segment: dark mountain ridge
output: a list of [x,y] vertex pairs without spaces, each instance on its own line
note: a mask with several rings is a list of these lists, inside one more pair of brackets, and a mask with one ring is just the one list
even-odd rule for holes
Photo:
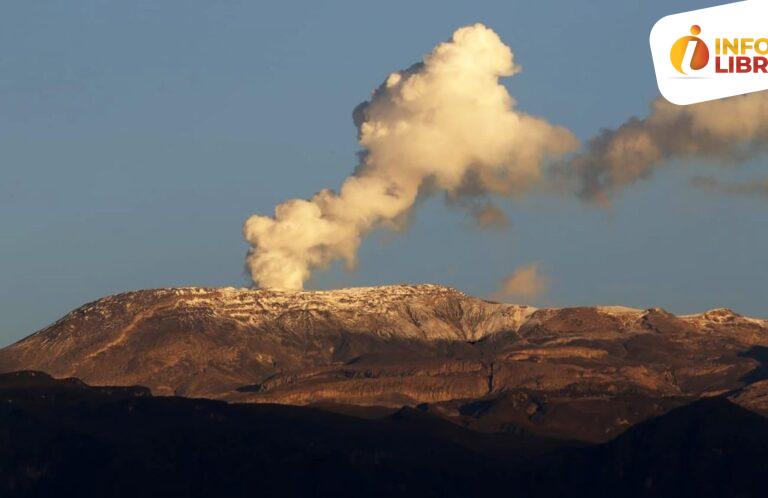
[[76,380],[55,380],[42,373],[20,372],[0,375],[0,495],[10,497],[76,496],[95,497],[175,496],[179,497],[298,496],[484,496],[501,492],[530,497],[581,496],[674,497],[764,496],[768,469],[768,419],[744,409],[721,396],[701,400],[638,424],[608,443],[586,446],[533,436],[528,433],[489,434],[468,430],[416,409],[405,407],[391,414],[366,420],[307,407],[264,404],[230,404],[211,400],[152,396],[143,388],[90,387]]

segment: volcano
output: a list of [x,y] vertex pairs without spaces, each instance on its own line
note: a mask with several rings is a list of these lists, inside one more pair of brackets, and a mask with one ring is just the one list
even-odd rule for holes
[[606,442],[637,423],[700,399],[721,396],[760,414],[768,411],[768,322],[721,309],[681,317],[657,308],[643,310],[614,306],[545,308],[499,303],[468,296],[457,290],[435,285],[395,285],[378,287],[294,292],[224,288],[185,288],[136,291],[110,296],[80,307],[48,327],[0,351],[0,371],[37,370],[59,378],[76,377],[93,386],[146,386],[153,395],[216,399],[228,402],[310,405],[344,413],[389,412],[412,406],[469,428],[491,433],[524,429],[542,436],[589,442]]

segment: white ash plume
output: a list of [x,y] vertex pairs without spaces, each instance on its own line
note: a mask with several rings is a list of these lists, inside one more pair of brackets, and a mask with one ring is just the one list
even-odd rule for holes
[[244,224],[244,237],[252,246],[247,257],[247,265],[255,284],[262,287],[301,289],[313,270],[339,259],[354,267],[358,249],[366,234],[379,227],[393,228],[406,218],[420,194],[442,190],[448,195],[519,194],[540,179],[545,159],[564,155],[577,147],[577,141],[569,131],[516,110],[516,103],[498,79],[519,72],[511,51],[492,30],[480,24],[459,28],[449,41],[438,45],[421,63],[403,71],[392,73],[367,102],[356,109],[355,118],[362,148],[361,162],[352,175],[345,180],[338,191],[322,190],[308,200],[293,199],[276,206],[274,216],[253,215]]

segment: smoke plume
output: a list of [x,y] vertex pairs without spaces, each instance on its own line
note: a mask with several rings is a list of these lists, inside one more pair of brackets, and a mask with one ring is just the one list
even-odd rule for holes
[[[253,215],[244,224],[244,237],[252,246],[246,259],[254,284],[262,287],[300,289],[313,271],[341,258],[350,268],[355,265],[358,248],[367,233],[379,227],[394,228],[410,212],[419,196],[441,191],[450,196],[510,195],[523,192],[541,178],[545,159],[564,155],[577,147],[577,141],[569,131],[514,109],[516,103],[498,79],[519,72],[511,51],[492,30],[480,24],[457,29],[450,41],[438,45],[422,62],[402,71],[392,73],[367,102],[358,106],[354,114],[362,149],[361,162],[338,190],[322,190],[308,200],[293,199],[276,206],[273,216]],[[499,213],[479,215],[480,223],[499,223]]]
[[511,224],[505,212],[497,206],[489,202],[485,202],[472,208],[472,215],[480,228],[494,228],[501,229],[508,228]]
[[702,158],[725,166],[750,159],[765,151],[768,141],[768,91],[688,106],[680,107],[658,98],[652,105],[650,116],[644,119],[632,118],[614,130],[605,130],[590,141],[585,151],[573,157],[569,164],[571,172],[578,177],[581,197],[606,202],[614,192],[641,179],[648,178],[657,169],[675,159]]

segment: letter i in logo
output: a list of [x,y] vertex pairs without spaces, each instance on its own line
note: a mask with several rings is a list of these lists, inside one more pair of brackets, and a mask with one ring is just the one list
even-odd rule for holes
[[688,67],[693,70],[699,70],[705,67],[709,60],[709,51],[706,43],[696,36],[701,33],[701,28],[697,25],[693,25],[690,30],[692,36],[686,36],[679,39],[674,43],[670,52],[670,59],[672,64],[677,71],[683,74],[687,74],[684,69]]

